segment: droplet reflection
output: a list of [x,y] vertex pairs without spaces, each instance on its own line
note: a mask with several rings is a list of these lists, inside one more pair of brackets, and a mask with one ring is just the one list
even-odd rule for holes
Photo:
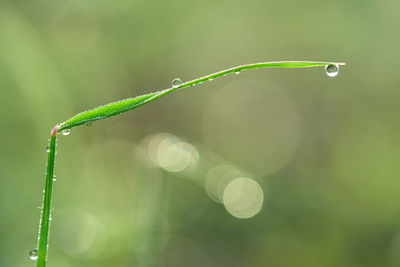
[[330,77],[334,77],[338,75],[339,71],[339,66],[335,64],[330,64],[325,67],[325,73]]
[[177,87],[183,83],[181,79],[179,78],[175,78],[171,83],[172,87],[176,88]]
[[36,248],[32,249],[29,253],[29,258],[32,260],[36,261],[38,257],[38,252]]
[[66,130],[62,130],[61,133],[62,135],[66,136],[70,134],[70,129],[64,129]]

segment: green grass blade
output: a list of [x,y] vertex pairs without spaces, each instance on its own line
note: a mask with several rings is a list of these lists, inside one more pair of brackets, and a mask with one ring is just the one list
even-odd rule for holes
[[38,239],[36,267],[45,267],[48,247],[51,212],[52,193],[54,172],[57,133],[61,132],[80,125],[90,124],[94,121],[110,117],[140,106],[150,102],[176,90],[195,85],[231,73],[236,73],[245,70],[251,69],[272,67],[293,68],[314,67],[332,65],[345,65],[345,63],[327,62],[299,61],[277,61],[275,62],[265,62],[252,64],[242,65],[207,75],[181,84],[177,86],[160,91],[151,93],[133,98],[125,99],[98,107],[78,114],[58,125],[52,130],[50,139],[46,178],[41,218],[39,228],[39,235]]
[[37,254],[36,267],[43,267],[46,265],[47,251],[48,246],[51,212],[52,193],[54,173],[55,157],[56,148],[57,130],[58,130],[56,126],[52,131],[50,139],[50,143],[48,149],[48,158],[47,165],[46,178],[43,201],[41,217],[39,227],[39,234],[37,248]]
[[191,86],[216,78],[223,76],[230,73],[236,73],[241,71],[250,69],[274,67],[287,68],[295,68],[314,67],[330,65],[332,64],[337,65],[345,65],[345,63],[329,62],[301,61],[276,61],[274,62],[266,62],[243,65],[227,69],[214,73],[183,83],[178,86],[136,97],[122,100],[101,106],[78,114],[59,125],[58,131],[62,131],[81,125],[90,124],[94,121],[110,117],[135,108],[155,100],[162,96],[172,92],[176,90]]

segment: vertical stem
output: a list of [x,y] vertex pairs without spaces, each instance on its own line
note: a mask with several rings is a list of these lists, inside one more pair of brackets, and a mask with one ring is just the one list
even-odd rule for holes
[[54,173],[55,155],[58,126],[55,126],[51,133],[48,154],[47,168],[43,202],[38,236],[37,255],[36,267],[45,267],[46,263],[49,236],[51,209],[52,197],[52,193]]

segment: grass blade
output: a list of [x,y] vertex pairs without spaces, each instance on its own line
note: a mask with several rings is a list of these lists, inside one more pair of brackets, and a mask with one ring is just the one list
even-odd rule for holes
[[51,133],[49,146],[45,189],[41,217],[39,227],[39,235],[38,239],[36,267],[45,267],[47,257],[51,212],[52,193],[55,161],[57,133],[65,131],[80,125],[90,124],[94,121],[110,117],[151,102],[163,96],[176,90],[188,87],[232,73],[236,73],[245,70],[251,69],[275,67],[286,68],[295,68],[314,67],[332,65],[345,65],[345,63],[305,61],[275,61],[273,62],[266,62],[243,65],[227,69],[198,78],[167,89],[147,94],[133,98],[126,99],[111,103],[77,114],[64,122],[54,127]]
[[276,61],[272,62],[266,62],[243,65],[227,69],[214,73],[183,83],[178,86],[136,97],[122,100],[108,104],[80,113],[59,125],[58,131],[62,131],[81,125],[90,124],[94,121],[110,117],[138,107],[145,104],[153,101],[173,91],[198,84],[208,80],[220,77],[230,73],[236,73],[241,71],[250,69],[274,67],[285,68],[295,68],[314,67],[330,65],[345,65],[345,63],[327,62],[303,61]]
[[37,248],[37,254],[36,267],[44,267],[46,263],[48,246],[51,212],[52,193],[54,173],[55,158],[56,150],[57,132],[58,128],[56,127],[51,131],[50,141],[48,149],[48,157],[47,166],[45,187],[44,192],[43,202],[39,227],[39,232]]

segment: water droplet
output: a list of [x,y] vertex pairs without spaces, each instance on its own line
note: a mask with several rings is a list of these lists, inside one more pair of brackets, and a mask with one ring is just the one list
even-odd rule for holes
[[179,86],[183,83],[181,79],[179,78],[175,78],[172,82],[171,84],[173,88],[175,88]]
[[334,77],[338,75],[339,71],[339,66],[335,64],[330,64],[325,67],[325,73],[330,77]]
[[36,248],[32,249],[29,253],[29,258],[32,260],[36,261],[38,257],[38,252]]
[[46,152],[48,153],[50,150],[49,146],[46,147]]
[[92,125],[92,121],[89,121],[85,123],[85,126],[91,126]]
[[64,129],[66,130],[62,130],[61,133],[62,135],[66,136],[70,134],[70,129]]
[[54,183],[56,180],[56,178],[53,178]]
[[213,81],[215,79],[213,78],[209,78],[209,81]]
[[238,71],[236,71],[235,74],[240,74],[240,70]]

